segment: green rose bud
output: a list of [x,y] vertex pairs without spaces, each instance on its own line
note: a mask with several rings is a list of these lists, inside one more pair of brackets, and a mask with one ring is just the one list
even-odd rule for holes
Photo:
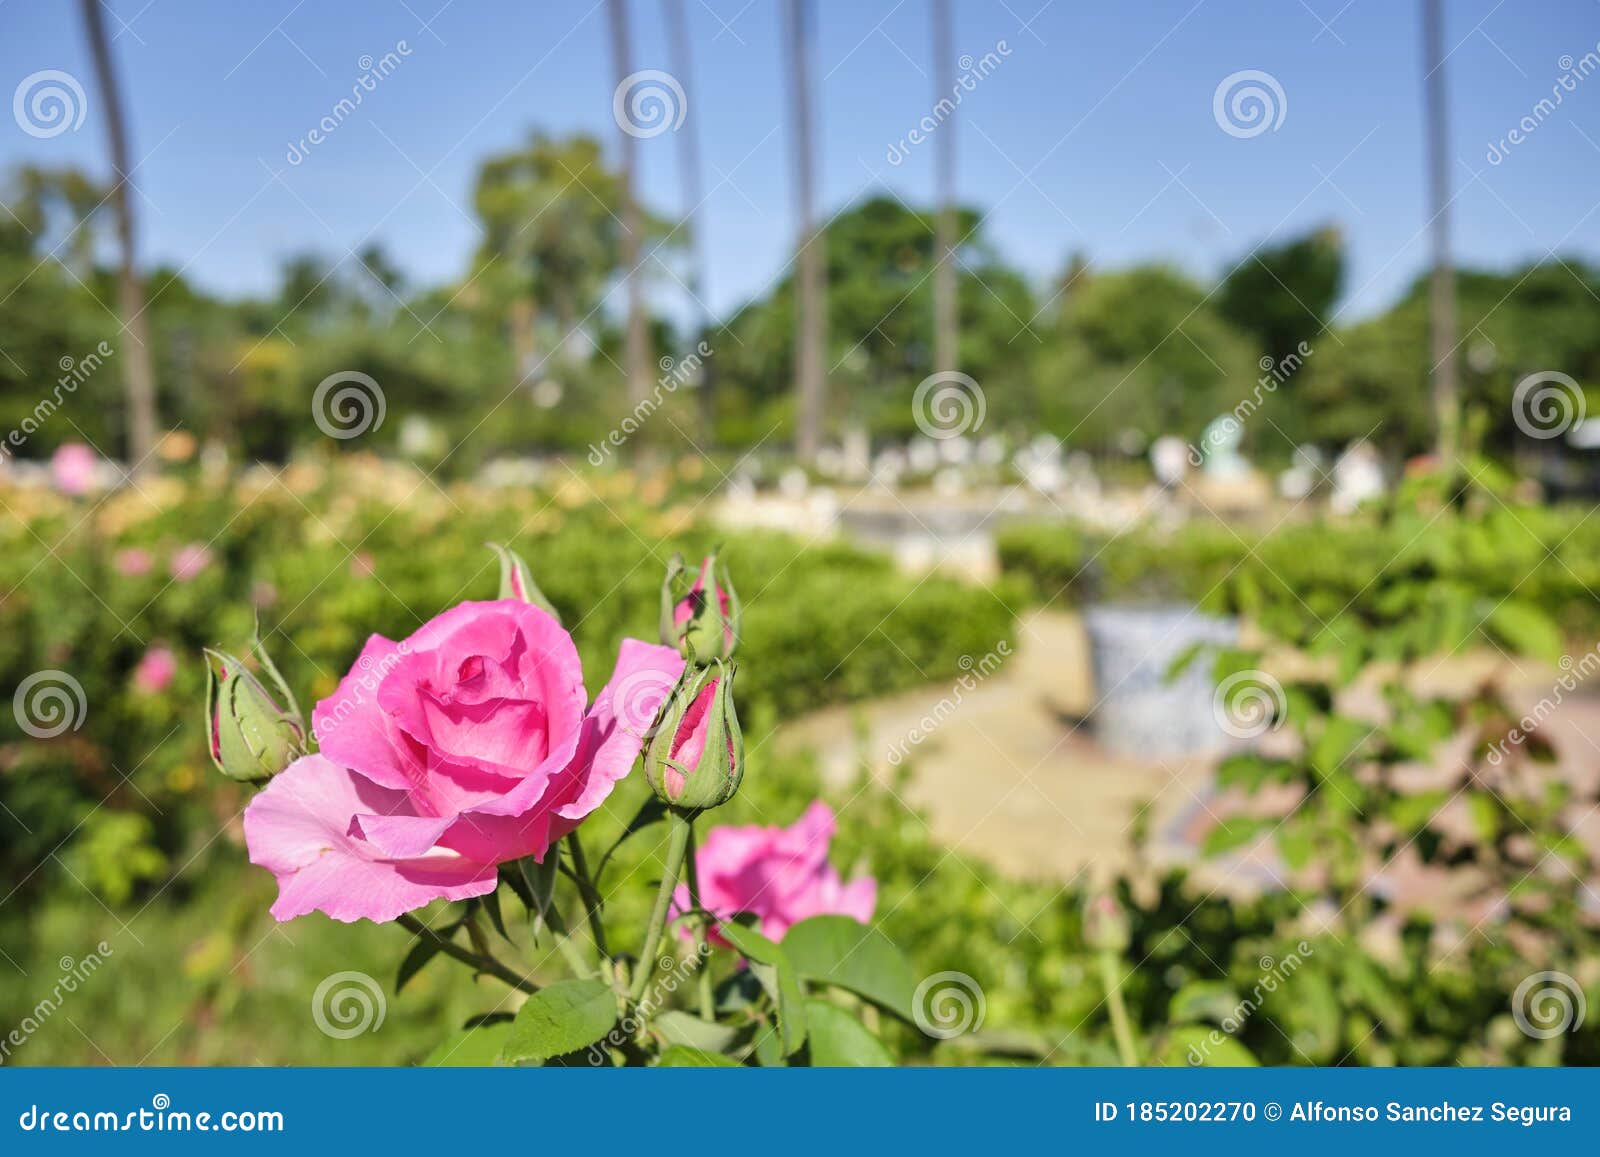
[[1119,953],[1126,951],[1130,943],[1131,935],[1128,918],[1121,905],[1110,892],[1091,892],[1085,903],[1083,915],[1084,941],[1092,950]]
[[718,659],[703,667],[690,669],[673,693],[663,713],[645,755],[645,775],[658,798],[672,806],[690,812],[722,805],[736,793],[742,777],[744,752],[743,740],[733,701],[734,667]]
[[731,657],[738,642],[741,617],[741,604],[725,566],[714,552],[704,559],[698,575],[691,586],[683,590],[687,570],[680,555],[671,557],[661,591],[660,631],[663,644],[677,648],[685,658],[700,664]]
[[498,598],[502,600],[513,599],[529,603],[549,613],[560,624],[561,618],[558,611],[536,584],[526,563],[517,553],[500,544],[488,542],[487,546],[499,557],[501,581]]
[[210,754],[218,769],[228,778],[242,782],[265,782],[305,753],[305,728],[297,703],[278,670],[258,643],[255,648],[265,670],[282,697],[282,705],[236,657],[217,650],[205,649],[208,670],[207,715]]

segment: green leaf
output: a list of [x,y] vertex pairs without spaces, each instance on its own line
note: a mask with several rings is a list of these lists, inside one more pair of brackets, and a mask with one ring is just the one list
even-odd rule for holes
[[685,1047],[712,1052],[724,1052],[738,1036],[737,1028],[705,1020],[690,1013],[679,1010],[668,1010],[655,1016],[650,1025],[668,1045]]
[[497,1064],[503,1047],[512,1029],[512,1022],[505,1021],[470,1030],[445,1041],[433,1050],[423,1062],[424,1067],[483,1067]]
[[893,1067],[896,1060],[879,1039],[847,1012],[825,1001],[814,999],[806,1003],[806,1014],[809,1036],[809,1053],[811,1064],[816,1067]]
[[1562,634],[1554,621],[1535,604],[1517,599],[1507,599],[1498,604],[1490,613],[1486,624],[1491,634],[1515,653],[1531,656],[1553,662],[1562,655]]
[[395,991],[397,995],[409,981],[413,977],[440,952],[439,942],[430,937],[422,937],[416,942],[400,964],[395,984]]
[[1245,816],[1229,816],[1211,829],[1206,835],[1203,849],[1205,855],[1216,855],[1234,849],[1251,842],[1279,821],[1271,817]]
[[502,1061],[517,1063],[538,1063],[591,1045],[605,1035],[617,1020],[616,997],[609,987],[596,979],[559,981],[531,995],[518,1011],[501,1054]]
[[1181,1026],[1170,1032],[1158,1055],[1160,1063],[1170,1066],[1231,1067],[1259,1067],[1259,1062],[1247,1048],[1220,1030],[1199,1026]]
[[740,1067],[737,1061],[722,1054],[680,1045],[671,1047],[664,1051],[657,1060],[657,1067]]
[[913,1005],[917,977],[903,954],[882,932],[843,915],[822,915],[803,920],[787,930],[781,948],[804,980],[833,985],[849,990],[909,1022],[914,1022]]
[[719,927],[720,933],[749,961],[751,970],[776,1006],[781,1051],[784,1056],[793,1055],[805,1042],[807,1031],[804,996],[793,966],[781,947],[752,928],[728,920]]
[[1209,1021],[1221,1024],[1238,1014],[1240,1001],[1233,989],[1225,982],[1197,980],[1185,983],[1173,996],[1169,1003],[1168,1021],[1180,1023]]

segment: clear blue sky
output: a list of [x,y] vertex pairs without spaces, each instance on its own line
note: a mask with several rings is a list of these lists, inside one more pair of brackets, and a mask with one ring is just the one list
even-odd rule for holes
[[[990,212],[984,231],[1008,259],[1042,281],[1079,249],[1100,265],[1168,259],[1209,280],[1255,243],[1333,220],[1352,247],[1347,316],[1358,317],[1391,302],[1426,262],[1418,5],[1414,0],[1185,0],[1089,4],[1078,0],[955,0],[955,52],[980,57],[1005,41],[1011,55],[964,100],[957,121],[960,198]],[[130,110],[145,260],[183,266],[196,282],[222,293],[266,292],[285,253],[315,248],[339,257],[368,240],[381,241],[411,277],[428,283],[460,277],[476,240],[469,199],[476,163],[539,127],[551,132],[592,131],[616,149],[605,3],[478,0],[250,0],[106,0]],[[1590,0],[1446,0],[1458,250],[1464,262],[1500,267],[1556,251],[1600,259],[1600,72],[1579,81],[1556,111],[1496,166],[1485,153],[1556,86],[1567,58],[1600,51],[1600,6]],[[688,112],[702,135],[710,303],[722,311],[763,290],[793,246],[784,68],[776,0],[687,0],[694,60]],[[919,0],[823,0],[819,7],[820,177],[828,210],[883,185],[912,202],[931,196],[933,145],[922,144],[898,167],[885,155],[933,106],[928,11]],[[0,168],[21,161],[105,170],[102,120],[75,4],[60,0],[0,0],[0,96],[40,69],[64,69],[86,88],[88,112],[80,129],[39,140],[0,117]],[[1227,135],[1213,118],[1213,95],[1223,77],[1246,68],[1269,72],[1282,86],[1287,111],[1279,128],[1246,140]],[[405,40],[411,54],[305,162],[291,167],[284,155],[355,84],[363,55],[380,56]],[[668,215],[680,209],[676,143],[670,133],[640,142],[643,196]],[[632,0],[634,69],[670,68],[659,1]],[[663,278],[652,292],[670,310],[676,289]]]

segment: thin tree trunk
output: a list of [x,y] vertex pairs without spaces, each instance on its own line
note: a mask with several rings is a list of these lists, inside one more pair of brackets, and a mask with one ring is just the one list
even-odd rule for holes
[[796,302],[796,451],[802,462],[814,461],[820,448],[826,391],[823,361],[825,345],[824,235],[817,225],[814,201],[814,164],[810,74],[814,13],[809,0],[787,0],[796,203],[800,220]]
[[[935,240],[934,301],[934,370],[943,372],[958,370],[958,330],[957,273],[955,261],[956,210],[954,200],[955,168],[955,120],[953,112],[940,126],[936,148],[937,215]],[[932,0],[934,105],[949,98],[954,88],[953,54],[949,0]]]
[[[685,205],[684,223],[689,235],[691,254],[688,272],[688,290],[699,312],[701,338],[709,342],[715,320],[705,299],[707,279],[705,247],[700,224],[699,208],[703,199],[701,167],[696,117],[690,115],[677,132],[679,146],[682,193]],[[671,66],[675,77],[685,93],[685,103],[692,111],[694,102],[691,80],[692,69],[684,0],[664,0]],[[702,435],[708,447],[715,438],[715,357],[703,361],[699,386]]]
[[128,189],[129,162],[126,129],[119,92],[100,7],[100,0],[82,0],[81,7],[107,126],[114,184],[109,196],[115,217],[120,253],[118,296],[123,329],[129,339],[121,349],[126,407],[126,451],[132,475],[143,472],[155,448],[157,433],[155,384],[149,347],[144,292],[136,267],[135,227]]
[[[640,244],[640,215],[635,194],[637,167],[637,139],[619,123],[621,148],[622,198],[622,232],[620,240],[620,254],[627,297],[627,314],[624,364],[630,401],[636,404],[647,398],[650,388],[648,337],[642,278],[638,269]],[[626,0],[608,0],[614,66],[618,86],[632,74]]]
[[1437,453],[1446,469],[1453,469],[1459,451],[1461,418],[1456,355],[1456,303],[1450,243],[1450,200],[1448,112],[1441,7],[1439,0],[1423,0],[1423,33],[1425,57],[1428,70],[1425,79],[1426,120],[1433,265],[1431,281],[1430,319],[1433,402],[1437,425]]

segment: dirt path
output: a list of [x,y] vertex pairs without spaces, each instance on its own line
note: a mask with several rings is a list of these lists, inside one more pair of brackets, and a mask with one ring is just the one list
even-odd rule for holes
[[[1082,717],[1095,703],[1086,636],[1076,614],[1037,610],[1021,618],[1017,650],[993,674],[971,686],[937,685],[852,707],[830,708],[785,726],[777,742],[814,749],[829,784],[846,789],[863,765],[927,817],[936,842],[975,855],[1014,876],[1067,881],[1085,870],[1119,872],[1134,867],[1131,826],[1140,821],[1150,833],[1146,862],[1195,861],[1195,846],[1226,806],[1213,790],[1214,757],[1127,759],[1100,749]],[[1561,773],[1586,780],[1600,770],[1600,698],[1568,698],[1540,728],[1561,754]],[[1274,880],[1278,868],[1267,849],[1226,861],[1196,864],[1199,879],[1228,890],[1252,890]],[[1462,686],[1484,675],[1497,655],[1461,657],[1434,671],[1429,687]],[[1527,706],[1549,693],[1556,673],[1536,668],[1515,672],[1513,698]],[[1401,865],[1385,875],[1386,888],[1427,894],[1429,883]],[[1600,841],[1600,812],[1582,823],[1584,834]],[[911,769],[909,780],[898,784],[897,762]]]

